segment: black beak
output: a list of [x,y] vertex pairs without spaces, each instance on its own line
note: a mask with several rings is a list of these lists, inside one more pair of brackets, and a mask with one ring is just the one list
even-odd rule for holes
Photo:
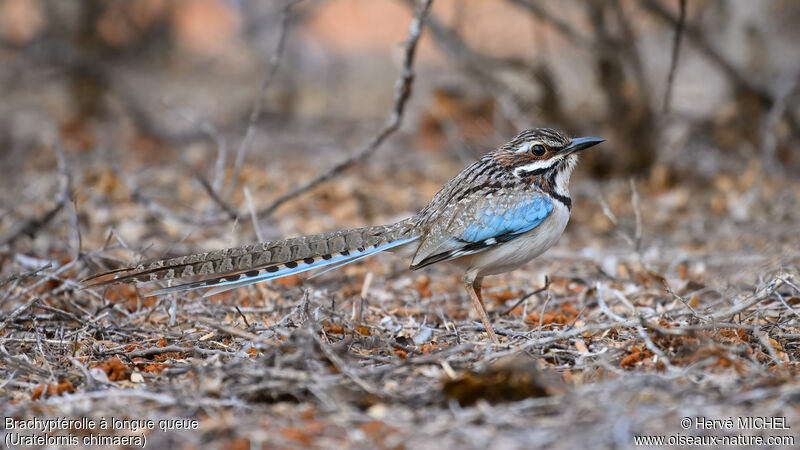
[[582,138],[576,138],[571,140],[569,145],[562,150],[561,153],[570,154],[576,152],[581,151],[601,143],[605,141],[605,139],[592,137],[584,137]]

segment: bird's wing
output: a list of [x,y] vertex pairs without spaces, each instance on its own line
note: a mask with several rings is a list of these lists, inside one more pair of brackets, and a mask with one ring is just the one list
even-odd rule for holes
[[511,240],[537,227],[551,212],[553,208],[552,202],[545,194],[527,192],[522,194],[495,196],[491,198],[479,197],[452,207],[449,211],[445,211],[423,238],[411,264],[411,269],[417,269],[438,262],[480,252],[492,247]]

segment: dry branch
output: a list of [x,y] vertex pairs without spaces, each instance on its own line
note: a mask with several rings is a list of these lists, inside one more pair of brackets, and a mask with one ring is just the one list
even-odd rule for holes
[[244,136],[237,151],[234,163],[232,178],[225,192],[221,197],[227,199],[232,195],[238,181],[239,175],[249,148],[252,139],[256,130],[256,125],[262,113],[264,99],[268,88],[272,82],[279,67],[280,61],[284,52],[288,34],[290,27],[292,8],[300,0],[286,0],[282,8],[282,15],[278,38],[275,45],[274,51],[270,57],[269,66],[261,84],[257,98],[249,117],[247,128]]
[[[513,124],[516,129],[520,130],[528,127],[527,100],[522,98],[520,93],[515,91],[497,75],[498,69],[527,70],[531,68],[517,60],[512,60],[488,56],[472,47],[454,30],[449,28],[432,15],[428,19],[428,26],[437,43],[448,56],[459,65],[460,69],[466,74],[475,79],[476,82],[494,96],[500,107],[506,120]],[[412,0],[405,0],[406,5],[413,5]]]
[[675,30],[675,34],[673,39],[673,43],[670,66],[666,83],[666,87],[664,95],[662,113],[666,114],[670,111],[673,84],[675,75],[677,69],[680,47],[686,16],[686,0],[679,0],[679,15]]
[[765,300],[773,295],[779,288],[785,284],[783,277],[787,277],[789,275],[783,275],[775,278],[765,285],[761,286],[756,293],[736,303],[731,307],[725,310],[710,315],[711,319],[720,320],[728,318],[753,306]]
[[567,22],[554,15],[542,6],[542,2],[537,2],[533,0],[507,0],[512,4],[516,5],[531,13],[542,21],[550,24],[563,36],[579,47],[589,50],[596,48],[597,44],[590,36],[586,36],[578,31]]
[[[695,48],[713,64],[719,68],[738,88],[753,94],[761,100],[765,105],[772,105],[777,100],[773,94],[747,75],[745,71],[739,69],[730,61],[710,42],[702,31],[689,23],[685,23],[683,29],[688,39],[693,42]],[[644,8],[656,17],[671,26],[678,27],[681,22],[679,17],[677,17],[659,2],[655,0],[646,0],[640,3]],[[800,125],[792,110],[788,108],[785,112],[789,124],[796,133],[800,130]]]
[[0,323],[0,332],[5,328],[12,322],[21,314],[33,306],[40,302],[39,298],[33,297],[28,301],[24,304],[20,306],[10,313],[2,323]]
[[257,212],[259,216],[269,216],[281,205],[294,198],[333,178],[340,173],[368,158],[379,149],[380,145],[400,127],[407,102],[411,94],[414,76],[413,66],[417,46],[433,0],[426,0],[417,7],[414,18],[409,28],[404,57],[400,76],[395,84],[394,93],[394,104],[389,117],[383,128],[358,150],[348,158],[334,165],[326,171],[318,175],[313,179],[295,188],[273,200],[269,205]]
[[[67,166],[60,143],[54,144],[54,150],[57,160],[57,164],[61,178],[61,187],[56,197],[56,204],[50,208],[40,216],[28,218],[24,219],[16,224],[0,238],[0,246],[11,245],[21,236],[26,235],[30,238],[34,238],[41,229],[51,222],[61,209],[73,201],[72,190],[72,177]],[[80,234],[78,231],[78,241]]]

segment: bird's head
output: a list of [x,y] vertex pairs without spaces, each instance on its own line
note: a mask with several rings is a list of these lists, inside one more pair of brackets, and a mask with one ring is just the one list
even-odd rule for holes
[[589,137],[570,139],[555,130],[547,128],[536,128],[523,131],[510,141],[488,156],[505,166],[516,176],[522,178],[527,178],[531,176],[543,176],[556,175],[564,171],[568,177],[577,162],[579,152],[602,142],[605,139]]

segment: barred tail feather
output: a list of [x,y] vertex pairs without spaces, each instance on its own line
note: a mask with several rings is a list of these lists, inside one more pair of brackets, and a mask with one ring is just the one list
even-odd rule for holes
[[360,256],[352,257],[341,261],[341,262],[331,265],[326,266],[315,272],[309,277],[309,279],[314,278],[328,272],[357,261],[366,257],[371,254],[366,254]]
[[212,288],[203,295],[208,296],[245,286],[321,268],[337,268],[379,252],[404,245],[414,241],[418,237],[410,237],[370,247],[351,251],[346,250],[333,255],[325,255],[329,258],[317,257],[311,257],[269,266],[262,268],[230,274],[209,279],[196,281],[169,287],[151,292],[146,296],[156,296],[171,292],[210,288]]
[[[84,287],[91,288],[120,283],[163,281],[174,279],[205,280],[217,279],[219,283],[244,281],[242,277],[252,278],[268,272],[273,275],[282,268],[292,270],[298,267],[305,268],[310,265],[321,267],[332,263],[333,258],[341,254],[345,258],[361,254],[366,250],[398,242],[412,235],[413,222],[409,219],[394,224],[361,228],[260,243],[251,245],[147,262],[134,267],[123,268],[93,275],[83,280]],[[196,285],[188,282],[189,288]]]

